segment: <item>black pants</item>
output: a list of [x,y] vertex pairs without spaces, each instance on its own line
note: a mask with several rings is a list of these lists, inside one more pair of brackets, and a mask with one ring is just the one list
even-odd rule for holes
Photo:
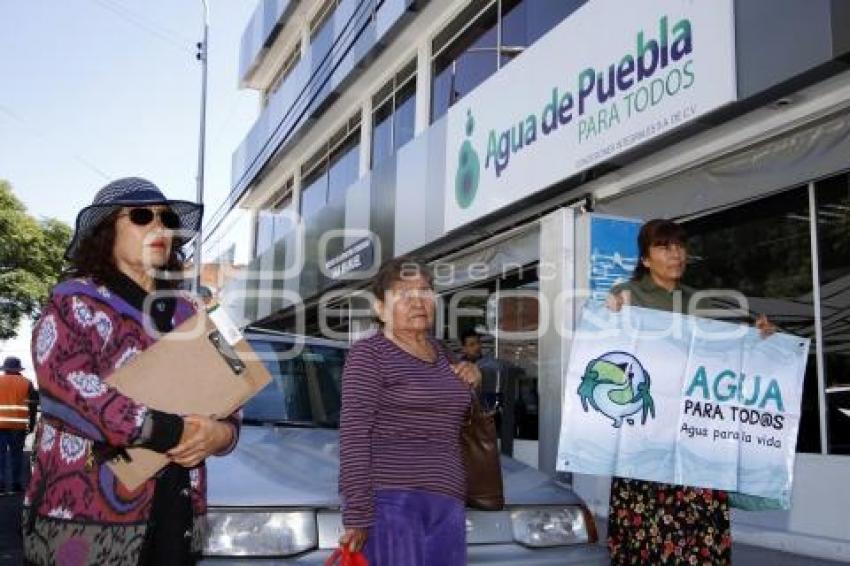
[[[17,489],[21,489],[23,482],[23,452],[26,435],[26,430],[10,429],[0,429],[0,492],[7,487]],[[7,478],[7,459],[9,464],[9,474]]]
[[193,517],[190,496],[190,487],[189,470],[172,464],[165,468],[157,480],[148,528],[139,562],[139,566],[182,566],[195,564],[197,558],[191,551]]

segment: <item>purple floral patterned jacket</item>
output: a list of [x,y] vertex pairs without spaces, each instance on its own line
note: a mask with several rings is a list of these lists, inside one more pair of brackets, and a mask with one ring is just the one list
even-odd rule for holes
[[[104,379],[152,344],[155,340],[145,329],[144,315],[116,294],[87,280],[77,279],[58,284],[33,331],[32,353],[40,391],[43,416],[36,433],[33,474],[24,500],[25,553],[28,560],[41,564],[83,564],[87,563],[136,564],[144,538],[156,482],[153,478],[135,491],[128,491],[114,476],[108,466],[97,459],[93,450],[97,446],[125,447],[144,445],[151,433],[153,411],[125,396],[105,383]],[[203,463],[190,471],[192,508],[195,516],[193,547],[200,546],[206,507],[206,472]],[[177,299],[172,322],[175,327],[195,313],[195,305],[187,294]],[[234,415],[227,420],[234,428],[234,443],[224,453],[231,451],[238,435],[239,417]]]

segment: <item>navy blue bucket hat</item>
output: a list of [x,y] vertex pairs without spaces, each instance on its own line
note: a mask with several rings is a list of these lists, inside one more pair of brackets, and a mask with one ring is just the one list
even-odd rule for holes
[[82,209],[77,216],[73,238],[65,253],[65,259],[71,259],[76,252],[81,242],[92,235],[99,224],[121,207],[139,207],[157,205],[165,205],[172,209],[180,218],[180,230],[185,233],[175,235],[175,245],[182,246],[189,242],[200,228],[203,214],[203,206],[190,201],[167,199],[159,188],[148,180],[136,177],[127,177],[111,182],[98,191],[91,205]]
[[9,356],[4,359],[2,367],[0,367],[0,370],[10,373],[20,373],[23,371],[23,367],[20,358],[13,356]]

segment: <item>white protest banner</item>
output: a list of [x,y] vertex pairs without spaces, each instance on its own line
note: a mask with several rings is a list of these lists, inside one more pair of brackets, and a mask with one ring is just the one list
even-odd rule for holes
[[586,307],[574,337],[567,371],[557,467],[561,471],[617,476],[739,492],[779,500],[784,508],[789,508],[803,379],[811,340],[781,333],[763,339],[756,329],[746,326],[656,310],[625,306],[619,314],[602,307]]

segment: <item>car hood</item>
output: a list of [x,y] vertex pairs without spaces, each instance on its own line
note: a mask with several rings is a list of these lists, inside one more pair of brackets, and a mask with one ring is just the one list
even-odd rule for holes
[[[243,426],[237,447],[229,456],[207,459],[209,480],[208,499],[210,506],[245,507],[266,506],[305,507],[338,507],[339,436],[337,430],[310,428]],[[570,490],[557,484],[546,475],[512,458],[502,457],[502,464],[507,505],[570,504],[581,502]]]

